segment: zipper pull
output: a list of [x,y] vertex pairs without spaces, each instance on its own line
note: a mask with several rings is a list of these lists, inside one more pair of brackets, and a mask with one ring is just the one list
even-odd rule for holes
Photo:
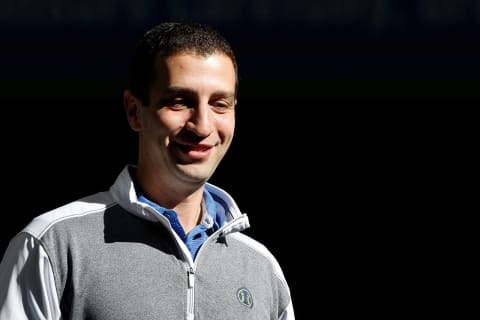
[[194,276],[194,272],[192,268],[191,268],[187,271],[188,275],[188,286],[189,288],[193,288],[194,286],[194,280],[195,280]]

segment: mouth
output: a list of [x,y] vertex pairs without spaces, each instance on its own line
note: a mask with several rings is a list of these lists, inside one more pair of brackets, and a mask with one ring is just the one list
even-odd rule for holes
[[191,159],[194,159],[199,160],[207,158],[210,154],[214,146],[202,144],[186,144],[174,143],[174,146],[184,155],[185,155]]

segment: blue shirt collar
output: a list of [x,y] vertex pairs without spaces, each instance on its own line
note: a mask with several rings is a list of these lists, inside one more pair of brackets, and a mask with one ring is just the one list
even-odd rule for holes
[[215,201],[211,194],[204,188],[202,211],[203,216],[200,224],[193,228],[188,235],[185,232],[179,221],[177,213],[173,210],[167,209],[148,199],[138,187],[136,187],[137,199],[141,202],[148,204],[154,208],[168,219],[172,228],[185,243],[194,259],[200,247],[208,237],[208,235],[219,229],[225,222],[225,209],[220,203]]

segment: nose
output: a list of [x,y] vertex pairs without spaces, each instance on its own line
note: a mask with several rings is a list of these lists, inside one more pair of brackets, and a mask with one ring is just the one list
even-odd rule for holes
[[208,104],[208,103],[200,103],[197,107],[192,109],[192,113],[187,123],[187,129],[193,132],[200,137],[207,137],[212,133],[213,129],[213,118],[212,111]]

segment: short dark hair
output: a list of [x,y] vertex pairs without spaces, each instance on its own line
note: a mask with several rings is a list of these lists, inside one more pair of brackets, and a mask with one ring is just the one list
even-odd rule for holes
[[236,78],[236,92],[238,85],[238,70],[235,56],[232,48],[228,41],[216,30],[209,26],[195,22],[165,22],[155,26],[146,32],[137,44],[134,54],[130,72],[130,79],[129,88],[135,96],[141,100],[143,104],[149,104],[149,91],[151,86],[155,80],[155,73],[154,64],[157,56],[167,57],[182,53],[191,53],[202,56],[218,53],[224,54],[230,58],[234,67]]

